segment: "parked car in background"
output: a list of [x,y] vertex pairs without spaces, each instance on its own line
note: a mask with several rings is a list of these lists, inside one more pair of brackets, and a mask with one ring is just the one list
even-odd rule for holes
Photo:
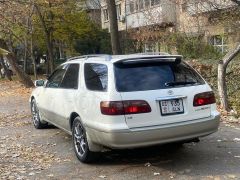
[[204,79],[191,67],[181,60],[183,56],[162,54],[158,55],[135,55],[121,55],[117,56],[103,55],[92,55],[72,58],[58,67],[46,81],[40,80],[35,82],[37,88],[32,93],[30,100],[34,126],[38,129],[44,128],[49,122],[72,135],[74,151],[79,160],[83,162],[90,162],[96,154],[98,152],[111,149],[121,149],[142,147],[174,142],[179,142],[194,141],[200,137],[206,136],[217,131],[219,124],[219,113],[216,109],[215,97],[213,91]]

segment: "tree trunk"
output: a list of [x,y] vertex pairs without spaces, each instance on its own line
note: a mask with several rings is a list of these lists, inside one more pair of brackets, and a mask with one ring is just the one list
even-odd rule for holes
[[47,45],[48,51],[48,55],[49,67],[50,73],[52,73],[54,69],[54,64],[53,51],[53,47],[51,38],[51,34],[48,32],[47,34],[46,32]]
[[112,52],[115,56],[117,54],[121,54],[121,50],[119,38],[118,27],[117,13],[116,10],[115,0],[108,0],[106,1],[107,3],[109,14],[110,31],[111,39],[112,48]]
[[220,101],[221,105],[224,110],[229,111],[228,100],[227,88],[226,79],[226,68],[224,64],[223,65],[223,61],[220,61],[218,65],[218,89]]
[[[19,80],[25,87],[30,88],[28,87],[33,87],[34,85],[30,77],[30,76],[27,75],[17,64],[16,58],[13,53],[10,53],[6,55],[7,60],[9,64],[10,64],[13,69],[13,70],[16,74]],[[0,40],[0,47],[2,47],[2,48],[7,50],[8,51],[9,51],[6,43],[4,40]]]
[[[0,57],[0,63],[4,70],[6,76],[8,80],[12,81],[11,73],[10,73],[8,68],[6,66],[4,62],[3,56],[1,54]],[[0,68],[0,70],[1,70],[1,69]]]
[[34,75],[35,80],[37,80],[37,74],[36,61],[34,56],[33,47],[33,36],[31,33],[31,58],[33,63],[33,67]]
[[10,65],[11,65],[19,80],[26,88],[29,88],[34,86],[33,82],[30,77],[31,76],[29,76],[25,73],[24,72],[21,68],[17,65],[15,56],[12,54],[8,54],[6,57]]
[[44,31],[46,44],[47,46],[48,52],[48,56],[47,60],[49,61],[48,64],[49,62],[50,73],[52,73],[54,69],[54,63],[53,48],[52,39],[51,35],[52,36],[50,28],[48,28],[41,13],[39,6],[35,3],[34,5],[36,9],[36,11],[38,15]]
[[28,44],[27,37],[25,37],[24,44],[25,48],[24,49],[24,63],[23,68],[25,73],[26,73],[27,67],[27,56],[28,58],[27,52]]
[[228,96],[227,91],[226,76],[226,72],[228,64],[239,54],[240,50],[240,42],[233,51],[231,51],[228,53],[226,55],[223,59],[224,60],[219,61],[218,68],[218,89],[221,105],[224,110],[229,111],[230,107],[229,109]]
[[2,69],[1,62],[0,64],[0,78],[4,78],[4,74],[3,76],[1,69]]

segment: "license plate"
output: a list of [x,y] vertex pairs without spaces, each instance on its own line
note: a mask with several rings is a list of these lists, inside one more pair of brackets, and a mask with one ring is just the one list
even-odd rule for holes
[[169,115],[180,114],[184,113],[183,100],[181,99],[173,99],[171,100],[166,100],[160,101],[160,107],[162,116],[163,115]]

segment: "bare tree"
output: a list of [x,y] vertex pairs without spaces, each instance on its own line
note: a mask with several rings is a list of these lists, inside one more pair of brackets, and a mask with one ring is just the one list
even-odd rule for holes
[[[7,68],[3,58],[3,55],[0,55],[0,68],[1,66],[4,70],[4,72],[8,80],[12,81],[11,73],[10,73],[8,68]],[[2,73],[1,76],[3,76]],[[1,67],[0,70],[1,72]]]
[[[48,27],[46,20],[44,19],[44,15],[43,15],[39,5],[35,2],[33,0],[33,4],[36,10],[38,16],[42,25],[44,31],[45,37],[45,39],[48,51],[48,61],[50,69],[50,73],[52,73],[54,69],[54,61],[53,48],[53,44],[52,37],[53,29],[50,22],[50,24]],[[50,21],[54,20],[53,19],[53,15],[52,12],[49,12]],[[48,2],[50,9],[52,5],[50,1]]]
[[3,49],[7,50],[9,53],[5,56],[8,62],[11,66],[12,67],[14,72],[15,72],[19,80],[25,87],[30,88],[28,87],[33,87],[34,85],[30,77],[17,65],[16,60],[16,55],[15,57],[14,53],[10,52],[8,47],[5,41],[4,40],[0,40],[0,47]]
[[224,110],[229,111],[228,95],[227,92],[226,74],[227,67],[230,62],[240,53],[240,42],[236,47],[236,48],[229,52],[223,59],[224,60],[220,60],[218,66],[218,88],[220,100],[222,106]]

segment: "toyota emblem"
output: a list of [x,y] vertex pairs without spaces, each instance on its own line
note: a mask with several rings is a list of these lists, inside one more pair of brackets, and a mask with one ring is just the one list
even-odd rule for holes
[[175,93],[171,90],[169,90],[168,93],[169,95],[173,95]]

